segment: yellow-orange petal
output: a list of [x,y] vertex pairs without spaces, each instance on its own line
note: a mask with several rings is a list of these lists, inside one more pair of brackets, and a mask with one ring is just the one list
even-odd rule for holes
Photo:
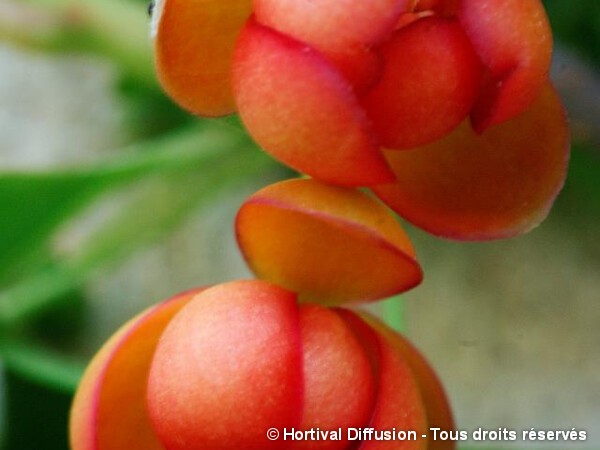
[[529,109],[509,121],[491,128],[482,134],[477,134],[466,122],[444,139],[416,149],[402,152],[388,151],[386,156],[397,177],[397,182],[374,187],[373,191],[389,206],[402,216],[427,231],[443,237],[465,240],[486,240],[510,237],[528,231],[539,224],[547,215],[565,180],[569,151],[569,136],[563,108],[552,86],[548,84]]
[[233,80],[235,96],[241,119],[254,139],[268,152],[281,161],[297,170],[329,183],[341,185],[370,185],[393,180],[393,176],[380,152],[366,116],[359,104],[350,85],[328,60],[311,47],[254,22],[250,21],[242,32],[235,50]]
[[463,0],[459,3],[458,16],[466,33],[470,38],[483,63],[488,67],[490,75],[479,96],[471,115],[474,128],[479,132],[510,119],[526,109],[535,99],[544,87],[550,67],[552,48],[552,34],[541,0]]
[[281,449],[281,441],[267,440],[267,430],[272,427],[279,429],[298,427],[301,419],[303,392],[301,332],[295,294],[264,281],[252,280],[224,283],[205,290],[176,315],[165,330],[157,347],[148,380],[147,398],[149,414],[156,433],[169,450],[229,450],[234,449],[257,450]]
[[312,179],[297,179],[282,182],[266,187],[249,198],[240,209],[236,221],[238,243],[250,267],[258,277],[274,282],[299,293],[300,299],[329,304],[379,299],[410,289],[421,282],[422,273],[409,239],[399,224],[385,207],[373,198],[358,190],[331,186]]
[[72,406],[70,420],[70,442],[72,450],[129,450],[133,449],[154,450],[163,450],[164,448],[155,435],[146,412],[146,381],[152,358],[161,333],[175,314],[202,289],[195,289],[181,294],[140,314],[123,326],[102,348],[96,355],[88,367],[80,383]]
[[231,88],[231,65],[234,43],[241,28],[251,14],[252,0],[159,0],[153,12],[153,29],[156,66],[159,79],[166,92],[180,105],[191,112],[203,116],[219,116],[231,113],[236,109]]

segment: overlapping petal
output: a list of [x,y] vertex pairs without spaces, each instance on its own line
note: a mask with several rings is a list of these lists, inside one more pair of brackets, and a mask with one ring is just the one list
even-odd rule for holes
[[469,41],[456,20],[428,16],[402,28],[380,49],[385,63],[381,77],[376,86],[363,98],[362,103],[369,117],[374,123],[374,127],[382,145],[394,149],[410,148],[442,138],[462,122],[469,114],[478,92],[482,73],[482,66]]
[[416,375],[401,354],[397,352],[392,343],[382,334],[375,331],[356,314],[348,310],[337,310],[348,325],[359,337],[372,356],[377,371],[378,389],[372,416],[368,426],[377,430],[402,430],[416,432],[417,439],[399,442],[395,440],[366,440],[359,446],[359,450],[396,450],[401,443],[403,450],[423,450],[428,448],[428,440],[421,437],[427,435],[428,425],[424,401],[416,379]]
[[[437,375],[431,366],[419,351],[403,336],[395,332],[378,319],[363,312],[360,316],[387,340],[409,366],[419,387],[422,396],[427,418],[428,428],[437,428],[448,432],[456,430],[454,420],[448,398]],[[452,450],[456,448],[456,442],[450,439],[446,440],[440,439],[429,439],[428,450]]]
[[368,2],[357,2],[353,0],[319,0],[315,1],[295,0],[254,0],[254,11],[258,22],[306,44],[324,54],[336,67],[356,90],[362,92],[374,82],[381,67],[375,53],[371,51],[373,46],[387,40],[394,30],[401,15],[409,9],[409,0],[372,0]]
[[548,78],[552,49],[552,33],[542,3],[538,0],[463,0],[459,2],[458,16],[465,31],[469,36],[480,57],[489,70],[489,74],[472,114],[473,127],[479,132],[510,119],[526,109],[539,94]]
[[[538,167],[527,163],[514,175],[522,181],[513,183],[507,167],[508,155],[542,153],[546,144],[555,156],[563,148],[564,124],[554,119],[563,114],[550,105],[553,114],[545,114],[533,105],[547,83],[552,46],[551,33],[541,0],[377,0],[367,3],[350,0],[303,0],[207,1],[163,0],[157,15],[157,64],[166,87],[182,104],[188,100],[203,105],[195,112],[206,115],[223,114],[237,108],[251,135],[265,150],[292,168],[330,184],[345,186],[384,186],[374,188],[391,206],[417,224],[437,234],[462,239],[484,239],[510,236],[530,229],[544,215],[560,184],[552,174],[560,172],[559,163],[552,169],[552,156],[541,155]],[[458,146],[466,156],[462,169],[428,181],[417,179],[428,158],[438,158],[429,165],[450,168],[455,149],[445,153],[444,148]],[[437,188],[440,200],[456,206],[454,217],[432,218]],[[467,169],[477,163],[474,153],[487,155],[480,178],[491,172],[490,182],[481,181]],[[501,208],[493,209],[487,199],[493,190],[504,192]],[[529,122],[547,131],[549,138],[540,141],[524,122]],[[466,200],[464,206],[454,201],[451,179]],[[539,184],[521,182],[536,177],[544,164],[549,164]],[[386,149],[411,149],[408,155],[390,155]],[[523,140],[505,137],[520,132]],[[409,201],[403,198],[409,192],[417,195]],[[394,179],[398,194],[390,191]],[[411,169],[398,167],[408,161]],[[464,122],[470,116],[471,127]]]
[[341,185],[369,185],[393,180],[393,176],[380,152],[366,116],[348,83],[322,55],[307,45],[257,23],[251,20],[242,32],[236,47],[234,59],[234,90],[240,115],[249,132],[266,151],[290,166],[326,182]]
[[75,450],[128,450],[135,448],[146,450],[160,450],[165,449],[156,436],[150,423],[146,408],[146,378],[159,337],[173,316],[202,289],[196,289],[182,294],[142,313],[123,326],[101,349],[87,368],[79,387],[72,406],[70,420],[70,435],[71,447]]
[[[398,441],[349,440],[346,429],[371,427],[379,431],[396,429],[417,432],[418,438],[401,443],[404,450],[449,449],[453,446],[436,446],[421,437],[429,425],[442,423],[431,415],[433,405],[441,412],[447,404],[442,388],[426,362],[404,339],[372,318],[343,309],[296,303],[294,294],[265,281],[250,280],[229,282],[200,291],[192,291],[160,305],[137,317],[111,339],[90,365],[76,396],[71,422],[72,450],[94,449],[187,450],[273,449],[374,450],[398,449]],[[324,431],[344,430],[338,439],[268,439],[266,431],[273,427],[280,431],[320,429]],[[444,420],[451,420],[448,410]]]
[[432,144],[404,152],[390,151],[385,153],[397,177],[397,182],[374,187],[373,191],[388,205],[402,216],[416,225],[434,234],[450,238],[470,240],[482,240],[510,237],[527,231],[539,224],[546,216],[565,179],[569,150],[569,136],[563,108],[553,88],[548,84],[530,107],[514,119],[491,128],[478,135],[466,121],[449,136]]
[[330,186],[312,179],[297,179],[270,185],[250,197],[240,209],[236,221],[238,243],[251,269],[261,278],[274,282],[299,293],[301,299],[330,304],[384,298],[409,289],[420,283],[422,274],[411,243],[400,225],[383,205],[361,191]]
[[359,47],[374,45],[384,40],[393,32],[401,14],[409,10],[409,0],[372,0],[368,2],[358,2],[354,0],[254,0],[254,10],[258,21],[263,24],[295,38],[305,42],[325,53],[334,52],[342,52]]
[[157,434],[169,450],[227,450],[231,449],[264,450],[279,448],[278,442],[267,440],[266,432],[271,426],[279,429],[297,427],[301,420],[303,396],[301,336],[295,295],[268,283],[253,281],[240,281],[219,285],[206,290],[173,319],[164,332],[155,354],[148,381],[148,406],[151,419]]
[[[315,428],[326,430],[357,428],[369,423],[374,405],[376,392],[378,388],[371,359],[356,336],[341,317],[334,310],[311,304],[300,307],[300,323],[302,332],[304,385],[305,385],[303,418],[299,430],[309,430]],[[349,442],[346,434],[339,440],[313,440],[295,441],[292,448],[297,450],[314,449],[336,450],[348,448]]]

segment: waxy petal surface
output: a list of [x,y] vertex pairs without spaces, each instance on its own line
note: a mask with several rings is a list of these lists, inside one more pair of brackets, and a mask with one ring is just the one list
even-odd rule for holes
[[307,43],[325,53],[346,51],[376,44],[389,36],[394,29],[400,15],[409,9],[409,0],[372,0],[368,1],[344,0],[254,0],[254,9],[258,22]]
[[231,87],[231,66],[234,43],[241,28],[251,14],[252,0],[162,0],[157,3],[153,17],[155,33],[155,55],[157,71],[162,86],[171,97],[184,108],[195,114],[206,116],[219,116],[231,113],[236,109]]
[[483,240],[509,237],[523,233],[538,225],[546,216],[564,181],[569,153],[569,137],[563,108],[553,88],[548,84],[530,108],[510,121],[494,127],[479,135],[465,122],[449,136],[435,143],[408,151],[389,151],[385,153],[398,178],[395,183],[378,186],[372,189],[382,200],[403,217],[429,232],[444,237],[467,240]]
[[414,249],[400,225],[383,205],[361,191],[331,186],[309,179],[295,179],[266,187],[249,198],[240,209],[236,221],[238,243],[251,269],[260,277],[279,284],[298,293],[301,299],[331,304],[384,298],[409,289],[420,283],[423,274],[415,258]]
[[459,5],[458,15],[465,31],[469,36],[482,61],[489,69],[489,78],[483,88],[471,116],[474,127],[479,132],[514,117],[528,107],[540,93],[548,77],[552,50],[552,34],[541,0],[462,0]]
[[323,430],[336,430],[341,427],[343,431],[343,440],[311,440],[295,441],[292,448],[297,450],[312,449],[334,450],[346,448],[349,443],[345,431],[350,427],[354,428],[366,426],[369,422],[375,398],[375,382],[373,369],[362,345],[341,317],[330,309],[312,304],[300,306],[300,318],[302,333],[304,368],[305,400],[301,431],[316,428]]
[[350,85],[324,57],[309,46],[256,23],[251,20],[240,35],[234,58],[234,90],[240,115],[249,132],[264,149],[278,159],[295,169],[331,184],[357,186],[387,182],[393,180],[393,176],[380,152],[364,111],[359,105]]
[[295,295],[278,287],[262,281],[238,281],[219,285],[206,290],[186,306],[170,323],[163,334],[155,355],[148,381],[148,406],[151,419],[158,436],[169,450],[264,450],[280,448],[280,442],[267,440],[266,432],[271,426],[279,429],[296,427],[300,424],[303,401],[302,352],[298,309]]
[[373,120],[375,130],[383,146],[394,149],[405,149],[432,142],[446,135],[457,126],[468,116],[476,97],[482,74],[482,66],[469,41],[456,20],[427,16],[397,31],[391,40],[382,47],[381,52],[385,63],[380,80],[362,101],[368,116]]
[[357,2],[353,0],[318,0],[314,1],[296,0],[255,0],[255,14],[258,22],[293,38],[306,43],[327,57],[359,94],[365,92],[374,82],[379,75],[380,65],[376,54],[371,51],[373,45],[381,42],[388,38],[394,30],[401,14],[409,9],[409,0],[372,0],[368,2]]
[[[385,337],[392,345],[398,354],[407,362],[413,373],[423,399],[427,417],[428,428],[437,428],[447,431],[452,431],[456,429],[450,405],[444,389],[436,373],[420,352],[405,338],[391,329],[382,322],[369,315],[362,313],[361,317],[370,325]],[[431,439],[428,446],[428,450],[453,450],[457,447],[454,440]]]
[[142,313],[127,323],[103,346],[88,367],[77,391],[72,407],[70,421],[70,438],[72,450],[129,450],[135,448],[147,450],[160,450],[164,448],[153,432],[146,410],[146,380],[157,343],[162,332],[174,315],[201,290],[194,290],[182,294]]
[[384,335],[375,331],[356,314],[348,310],[338,309],[340,315],[357,335],[367,350],[372,353],[378,375],[378,388],[375,404],[370,422],[367,426],[379,431],[397,429],[395,430],[416,431],[417,439],[401,441],[395,440],[384,441],[380,440],[366,440],[358,448],[362,450],[423,450],[427,448],[429,440],[422,438],[422,434],[428,434],[427,417],[423,398],[417,381],[409,364],[403,359],[403,355],[397,352],[392,342]]

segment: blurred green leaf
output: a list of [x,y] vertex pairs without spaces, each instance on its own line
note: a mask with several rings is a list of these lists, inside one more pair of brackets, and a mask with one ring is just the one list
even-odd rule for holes
[[[23,174],[23,183],[6,184],[23,188],[13,190],[14,204],[4,204],[3,209],[11,213],[12,221],[23,223],[22,227],[11,225],[11,235],[3,236],[0,244],[4,245],[5,253],[0,258],[7,265],[7,257],[14,259],[48,240],[54,230],[95,195],[141,177],[146,180],[144,191],[120,208],[118,214],[87,238],[75,251],[53,264],[42,266],[17,282],[9,285],[0,295],[0,326],[19,321],[80,285],[93,270],[112,260],[156,239],[164,234],[202,200],[210,200],[220,191],[232,185],[254,177],[274,166],[272,161],[261,152],[253,151],[244,135],[233,132],[228,126],[217,123],[199,133],[196,129],[144,146],[145,151],[123,156],[117,162],[86,171],[60,175],[52,174],[38,178]],[[0,177],[0,193],[4,179]]]
[[71,393],[50,388],[31,381],[10,370],[6,374],[6,391],[7,425],[5,438],[0,446],[4,450],[31,450],[35,449],[54,450],[65,450],[69,449],[67,428],[69,409],[71,398]]
[[50,348],[40,346],[39,342],[34,343],[26,340],[4,336],[0,344],[0,354],[4,363],[12,372],[17,373],[31,381],[65,393],[73,393],[85,368],[85,363],[68,357]]
[[0,271],[0,283],[24,271],[24,262],[34,254],[43,251],[43,245],[58,226],[99,195],[130,182],[155,174],[202,168],[214,162],[214,158],[248,143],[242,134],[232,133],[229,127],[216,123],[206,127],[195,126],[131,146],[123,150],[117,158],[88,168],[42,173],[0,173]]
[[576,144],[572,149],[567,178],[564,188],[556,202],[555,208],[558,213],[568,217],[570,221],[581,221],[590,224],[589,218],[600,218],[600,154],[597,149],[579,144]]
[[546,8],[555,36],[563,42],[578,50],[580,54],[584,55],[591,61],[595,63],[596,67],[600,67],[600,3],[596,0],[544,0],[544,4]]

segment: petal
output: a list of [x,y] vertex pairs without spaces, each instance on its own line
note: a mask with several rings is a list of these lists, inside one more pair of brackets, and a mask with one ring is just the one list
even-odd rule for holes
[[375,130],[383,145],[392,149],[410,148],[437,140],[450,132],[468,116],[479,88],[482,72],[481,64],[469,41],[456,20],[428,16],[398,30],[393,38],[382,47],[381,51],[385,62],[380,81],[365,97],[362,102],[369,117],[373,120]]
[[403,230],[387,209],[377,201],[360,191],[330,186],[311,179],[296,179],[275,184],[261,190],[244,203],[236,218],[236,228],[239,245],[251,269],[260,277],[274,282],[299,293],[301,299],[330,304],[383,298],[409,289],[420,283],[422,274],[411,244]]
[[[330,309],[311,304],[301,306],[300,313],[304,358],[305,401],[301,431],[319,428],[323,430],[346,430],[351,427],[365,427],[369,422],[375,397],[375,383],[373,369],[362,345],[340,316]],[[346,448],[349,444],[345,431],[341,440],[311,440],[295,441],[292,448],[297,450],[312,449],[336,450]]]
[[384,335],[375,331],[356,314],[348,310],[338,309],[338,313],[359,338],[367,351],[371,353],[377,369],[378,379],[378,390],[371,420],[368,426],[378,431],[395,429],[416,432],[416,439],[400,441],[395,439],[386,441],[372,439],[363,441],[359,448],[361,450],[423,450],[428,448],[428,440],[421,437],[428,432],[426,412],[423,398],[418,384],[411,368],[401,353],[397,352],[392,342]]
[[70,419],[70,431],[71,449],[76,450],[129,450],[135,448],[148,450],[164,448],[155,435],[150,423],[145,407],[146,385],[145,380],[149,371],[152,358],[161,333],[175,314],[201,290],[198,289],[184,293],[142,313],[123,326],[102,348],[89,365],[78,388],[72,407]]
[[251,21],[240,36],[234,57],[234,90],[240,115],[249,132],[264,149],[278,159],[295,169],[332,184],[351,185],[369,185],[394,179],[375,142],[365,114],[358,104],[351,87],[328,61],[310,47]]
[[547,215],[564,182],[569,152],[569,137],[563,109],[559,99],[549,84],[528,110],[510,121],[489,129],[481,135],[476,134],[468,123],[464,123],[450,135],[442,140],[414,150],[402,152],[386,152],[386,156],[397,176],[397,182],[375,187],[374,191],[382,200],[403,217],[429,232],[444,237],[468,240],[483,240],[509,237],[523,233],[538,225]]
[[551,31],[541,0],[462,0],[457,14],[481,59],[490,71],[490,76],[482,90],[471,116],[475,130],[479,132],[510,119],[526,109],[537,97],[545,84],[548,75],[552,50],[552,38]]
[[314,1],[296,0],[255,0],[255,14],[258,22],[285,35],[306,43],[326,56],[336,67],[359,94],[365,92],[376,80],[379,74],[380,65],[376,54],[371,51],[372,46],[386,40],[394,30],[401,14],[409,10],[409,0],[372,0],[368,2],[357,2],[353,0],[318,0]]
[[[455,424],[449,402],[441,382],[433,369],[419,351],[405,338],[388,327],[382,322],[369,315],[363,313],[361,316],[390,342],[395,350],[410,367],[417,383],[424,402],[427,418],[428,427],[449,431],[456,430]],[[437,439],[429,442],[428,450],[452,450],[456,448],[456,441]]]
[[263,281],[238,281],[218,285],[197,296],[174,318],[166,329],[157,348],[148,381],[148,403],[149,413],[157,434],[166,447],[171,450],[228,450],[232,449],[263,450],[280,448],[280,442],[267,440],[266,432],[271,426],[279,429],[297,427],[301,419],[303,390],[302,369],[302,348],[300,337],[299,315],[294,294]]
[[202,116],[218,116],[228,114],[235,110],[235,104],[231,90],[231,65],[234,43],[241,28],[251,14],[252,0],[160,0],[156,6],[153,19],[155,34],[155,56],[158,75],[163,87],[170,96],[185,109]]
[[348,50],[336,53],[331,52],[325,56],[335,67],[344,78],[352,87],[355,94],[359,97],[369,91],[380,79],[383,67],[383,62],[381,57],[377,51],[367,48],[358,48],[353,50]]
[[282,33],[307,43],[325,53],[346,51],[378,43],[388,37],[394,29],[400,15],[409,9],[409,0],[371,0],[367,2],[352,0],[254,0],[254,8],[257,21]]

